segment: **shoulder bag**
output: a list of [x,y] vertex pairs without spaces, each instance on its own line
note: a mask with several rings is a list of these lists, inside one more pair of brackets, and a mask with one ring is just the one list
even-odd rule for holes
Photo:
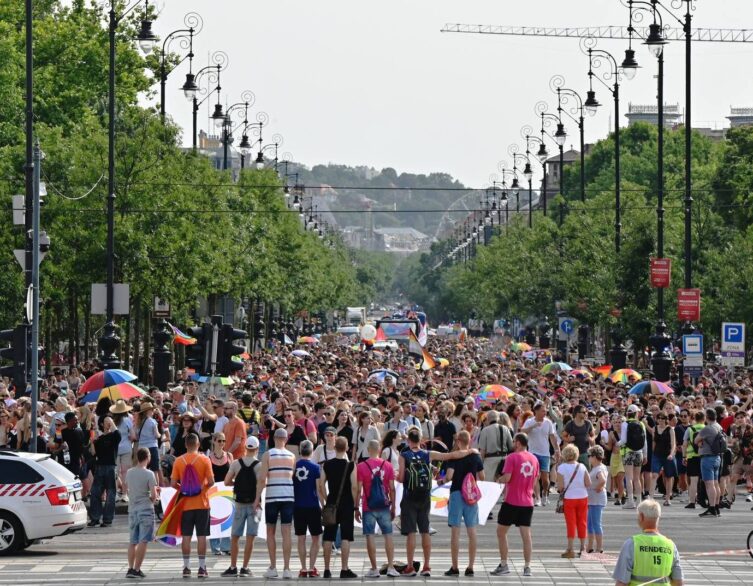
[[346,461],[346,465],[335,502],[331,504],[326,504],[322,510],[322,524],[326,527],[331,527],[337,525],[337,512],[343,491],[346,478],[351,472],[351,462]]
[[564,513],[564,499],[565,495],[576,475],[580,469],[581,464],[577,462],[575,469],[572,474],[563,492],[559,495],[555,511],[559,514]]

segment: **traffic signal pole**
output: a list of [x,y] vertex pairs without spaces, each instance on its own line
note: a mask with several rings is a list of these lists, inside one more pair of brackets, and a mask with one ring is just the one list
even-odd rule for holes
[[40,187],[41,165],[41,151],[38,139],[34,147],[34,190],[32,216],[32,261],[31,266],[32,284],[32,304],[31,311],[27,310],[31,317],[31,364],[27,367],[30,374],[31,388],[31,411],[32,415],[31,428],[31,440],[28,450],[35,454],[37,450],[37,416],[39,383],[39,300],[40,246]]

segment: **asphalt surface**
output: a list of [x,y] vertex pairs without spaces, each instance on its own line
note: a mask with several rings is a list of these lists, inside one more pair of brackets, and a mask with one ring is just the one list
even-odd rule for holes
[[[442,518],[433,517],[433,523],[438,532],[432,539],[432,578],[383,578],[376,582],[395,582],[402,585],[412,582],[479,584],[484,583],[544,585],[581,585],[614,584],[610,576],[620,547],[625,539],[637,531],[635,512],[614,506],[610,503],[604,513],[605,553],[581,559],[560,559],[565,546],[565,526],[563,517],[555,513],[553,506],[535,509],[533,529],[534,555],[532,566],[533,576],[524,578],[520,537],[514,527],[510,533],[510,575],[498,577],[488,575],[499,562],[495,520],[479,528],[479,551],[473,579],[461,575],[467,564],[467,545],[464,532],[460,550],[460,578],[447,578],[442,575],[450,566],[450,532]],[[0,584],[78,584],[87,585],[136,582],[124,579],[127,568],[127,516],[118,515],[112,528],[95,528],[35,545],[17,555],[0,557]],[[753,529],[751,505],[741,494],[732,510],[724,510],[720,519],[698,517],[699,511],[686,510],[681,502],[665,509],[660,530],[676,542],[681,555],[687,584],[753,585],[753,561],[746,551],[747,534]],[[192,558],[194,573],[190,581],[181,578],[182,561],[179,551],[154,543],[149,548],[143,569],[149,584],[189,583],[196,580],[197,557]],[[207,565],[211,577],[203,583],[263,582],[262,574],[268,565],[265,540],[257,539],[251,565],[254,578],[221,579],[219,574],[229,566],[229,558],[209,555]],[[358,581],[370,581],[362,577],[368,568],[364,540],[357,527],[349,567],[359,575]],[[404,538],[396,536],[396,559],[405,560]],[[291,568],[296,577],[299,567],[294,544]],[[340,559],[335,557],[332,568],[333,574],[339,577]],[[377,553],[380,563],[384,562],[380,538]],[[320,558],[317,567],[322,573],[324,561]]]

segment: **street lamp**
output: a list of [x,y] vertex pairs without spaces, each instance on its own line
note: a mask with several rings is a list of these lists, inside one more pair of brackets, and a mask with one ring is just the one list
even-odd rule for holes
[[[558,111],[565,114],[574,121],[578,125],[580,142],[580,181],[581,201],[585,202],[586,198],[585,187],[585,148],[584,125],[584,114],[586,105],[581,96],[577,91],[564,87],[565,79],[559,75],[554,75],[550,81],[550,87],[557,93],[558,99]],[[563,106],[567,105],[570,96],[577,102],[573,109],[569,110]]]
[[[564,130],[564,126],[561,121],[561,111],[556,115],[548,112],[548,104],[544,101],[540,101],[535,105],[534,112],[541,117],[541,124],[542,144],[545,133],[552,138],[557,146],[559,153],[559,173],[558,188],[560,193],[564,194],[563,184],[564,182],[564,144],[567,136]],[[550,120],[553,120],[557,126],[557,130],[553,136],[546,132],[545,128],[550,125]],[[547,215],[547,192],[543,200],[543,215]]]
[[546,207],[547,185],[547,167],[546,162],[549,156],[544,140],[544,126],[541,127],[541,139],[532,135],[533,129],[530,125],[526,125],[521,128],[521,137],[525,139],[526,143],[526,156],[530,159],[531,149],[531,143],[539,142],[539,149],[536,155],[537,159],[542,166],[543,174],[539,198],[539,203],[543,199],[544,210]]
[[[107,214],[106,271],[106,321],[99,339],[99,360],[102,368],[119,368],[120,339],[117,334],[114,319],[114,244],[115,164],[116,83],[116,31],[118,26],[127,15],[140,4],[142,0],[136,0],[125,7],[119,16],[116,12],[116,0],[110,0],[108,28],[109,48],[108,95],[108,181]],[[145,54],[149,54],[158,39],[151,30],[151,20],[149,20],[149,4],[146,0],[138,39],[139,46]]]
[[193,49],[193,36],[200,33],[203,27],[203,21],[200,15],[194,12],[189,12],[184,18],[184,24],[188,28],[178,29],[168,34],[163,41],[159,57],[160,59],[160,114],[162,122],[164,123],[166,114],[166,82],[169,75],[174,69],[167,71],[167,58],[169,51],[169,45],[175,40],[180,40],[180,47],[189,52],[176,64],[175,68],[187,58],[189,62],[189,74],[187,74],[187,82],[190,76],[193,83],[188,88],[188,94],[184,83],[184,93],[188,99],[192,99],[197,89],[192,72],[192,61],[194,56]]
[[[196,74],[190,73],[186,74],[186,80],[182,87],[184,94],[192,103],[192,148],[196,153],[197,145],[198,121],[198,113],[200,106],[209,99],[212,94],[217,93],[218,102],[215,106],[213,117],[220,121],[220,128],[225,119],[220,102],[221,82],[221,72],[227,68],[229,61],[227,54],[221,51],[216,51],[211,56],[210,60],[211,64],[200,69]],[[205,76],[210,84],[215,84],[212,89],[202,90],[200,85]],[[198,93],[208,94],[202,99],[198,101]]]
[[[530,167],[528,157],[519,152],[519,148],[517,144],[511,144],[508,148],[508,153],[513,159],[513,173],[517,175],[517,162],[520,157],[528,166],[528,170],[530,171]],[[533,211],[532,200],[532,172],[530,178],[524,176],[528,183],[528,196],[529,219],[528,224],[531,229],[533,221],[532,218]],[[513,193],[517,196],[519,192],[514,189],[519,185],[516,176],[513,181]],[[518,214],[520,211],[519,197],[518,199]]]
[[[226,109],[221,123],[223,151],[223,169],[227,170],[229,167],[228,153],[230,144],[233,144],[233,134],[242,124],[244,127],[243,137],[247,137],[246,130],[248,126],[248,110],[255,101],[255,96],[250,90],[246,90],[240,95],[243,101],[233,104]],[[244,111],[244,116],[243,120],[237,127],[233,128],[232,117],[233,112],[240,111],[242,107]],[[241,149],[241,168],[244,168],[245,157],[245,153]],[[220,103],[215,106],[215,114],[213,117],[218,113],[218,105],[221,109]]]

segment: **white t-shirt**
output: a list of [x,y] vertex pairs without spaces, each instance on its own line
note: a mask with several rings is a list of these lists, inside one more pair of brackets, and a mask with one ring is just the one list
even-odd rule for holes
[[585,485],[584,478],[587,473],[587,469],[581,464],[577,462],[573,463],[561,463],[558,467],[558,473],[561,474],[564,480],[563,489],[567,487],[576,465],[579,469],[564,495],[564,499],[579,499],[588,497],[588,491]]
[[531,453],[541,456],[550,456],[550,442],[549,438],[551,434],[556,434],[554,425],[548,418],[544,418],[540,425],[534,418],[529,418],[525,423],[521,431],[527,434],[529,442],[528,448]]
[[214,432],[216,433],[220,433],[223,431],[224,427],[228,422],[229,421],[227,417],[223,415],[223,416],[218,417],[215,422]]

